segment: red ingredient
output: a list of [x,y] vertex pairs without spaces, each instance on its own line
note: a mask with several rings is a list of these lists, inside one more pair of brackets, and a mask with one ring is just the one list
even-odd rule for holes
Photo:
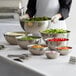
[[72,49],[72,47],[67,47],[63,46],[65,47],[59,47],[56,49],[61,50],[65,50]]
[[46,40],[48,41],[68,41],[70,39],[62,38],[55,38],[51,39]]

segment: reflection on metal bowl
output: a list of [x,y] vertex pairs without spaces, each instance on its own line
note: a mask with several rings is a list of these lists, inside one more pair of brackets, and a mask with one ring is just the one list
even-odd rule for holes
[[58,47],[56,48],[57,50],[60,54],[61,55],[68,55],[71,51],[72,47],[66,46],[61,46],[63,47]]
[[[27,40],[21,38],[25,37],[25,36],[16,37],[18,46],[19,45],[21,48],[23,48],[23,49],[28,49],[28,47],[27,46],[32,44],[38,44],[39,41],[40,41],[41,37],[38,37],[37,39],[31,39],[30,41],[28,38],[27,38]],[[26,37],[27,37],[27,36]]]
[[45,41],[46,38],[69,38],[69,35],[70,31],[66,32],[68,33],[55,33],[49,34],[41,32],[40,32],[42,36],[42,37]]
[[20,21],[21,25],[21,26],[26,32],[35,33],[39,33],[39,31],[41,31],[46,30],[49,26],[49,24],[50,20],[45,20],[47,21],[25,21],[27,22]]
[[48,59],[55,59],[55,58],[59,57],[60,53],[59,53],[55,51],[46,51],[46,55]]
[[48,38],[46,39],[45,40],[45,41],[49,49],[54,50],[56,50],[56,47],[65,46],[69,45],[68,44],[68,40],[70,39],[62,38]]
[[[47,49],[47,46],[46,45],[34,44],[33,45],[29,45],[28,48],[28,50],[32,53],[30,54],[37,55],[43,55]],[[40,47],[41,45],[43,47]],[[37,47],[38,45],[39,47]],[[36,47],[33,47],[34,46]]]
[[17,45],[17,42],[16,37],[19,36],[26,35],[28,33],[24,32],[6,32],[4,35],[5,38],[9,44],[13,45]]

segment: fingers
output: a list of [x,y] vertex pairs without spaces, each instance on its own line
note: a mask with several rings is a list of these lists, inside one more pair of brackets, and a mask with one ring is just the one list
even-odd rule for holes
[[58,21],[60,21],[58,20],[62,17],[61,14],[56,14],[56,15],[52,17],[51,21],[54,23],[56,23]]
[[24,14],[26,15],[20,16],[20,20],[25,19],[29,19],[29,15],[28,14]]
[[55,23],[60,19],[56,16],[53,16],[51,20],[51,21]]

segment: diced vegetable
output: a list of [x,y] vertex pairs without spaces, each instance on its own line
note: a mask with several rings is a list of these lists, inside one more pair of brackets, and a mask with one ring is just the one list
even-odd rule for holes
[[41,37],[31,36],[26,36],[24,37],[23,37],[19,40],[30,40],[39,39]]
[[48,41],[68,41],[70,39],[62,38],[55,38],[51,39],[46,40]]
[[63,47],[59,47],[56,49],[61,50],[65,50],[72,49],[72,47],[62,46]]
[[21,21],[40,21],[51,20],[51,18],[47,17],[34,17],[36,18],[24,19]]
[[71,31],[60,29],[49,29],[41,32],[47,34],[59,33],[69,33]]
[[40,45],[33,45],[32,48],[44,48],[46,46]]

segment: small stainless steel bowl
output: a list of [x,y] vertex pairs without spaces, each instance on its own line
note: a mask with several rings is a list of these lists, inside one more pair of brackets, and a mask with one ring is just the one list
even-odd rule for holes
[[16,37],[17,43],[20,47],[24,49],[28,49],[28,47],[27,46],[32,44],[36,44],[40,41],[41,37],[36,38],[38,39],[28,40],[22,40],[20,39],[26,36],[18,36],[20,37]]
[[40,46],[45,46],[42,48],[33,48],[32,46],[36,45],[40,45],[40,44],[32,44],[34,45],[30,45],[29,44],[28,49],[31,53],[31,54],[36,55],[43,55],[47,49],[47,46],[46,45],[42,45]]
[[60,54],[61,55],[68,55],[71,51],[72,47],[69,47],[68,45],[68,49],[57,49],[57,50]]
[[17,42],[16,37],[19,36],[26,35],[28,33],[24,32],[6,32],[4,35],[5,38],[9,44],[13,45],[17,45]]
[[48,59],[57,59],[55,58],[59,57],[60,53],[59,53],[55,51],[46,51],[46,55]]

